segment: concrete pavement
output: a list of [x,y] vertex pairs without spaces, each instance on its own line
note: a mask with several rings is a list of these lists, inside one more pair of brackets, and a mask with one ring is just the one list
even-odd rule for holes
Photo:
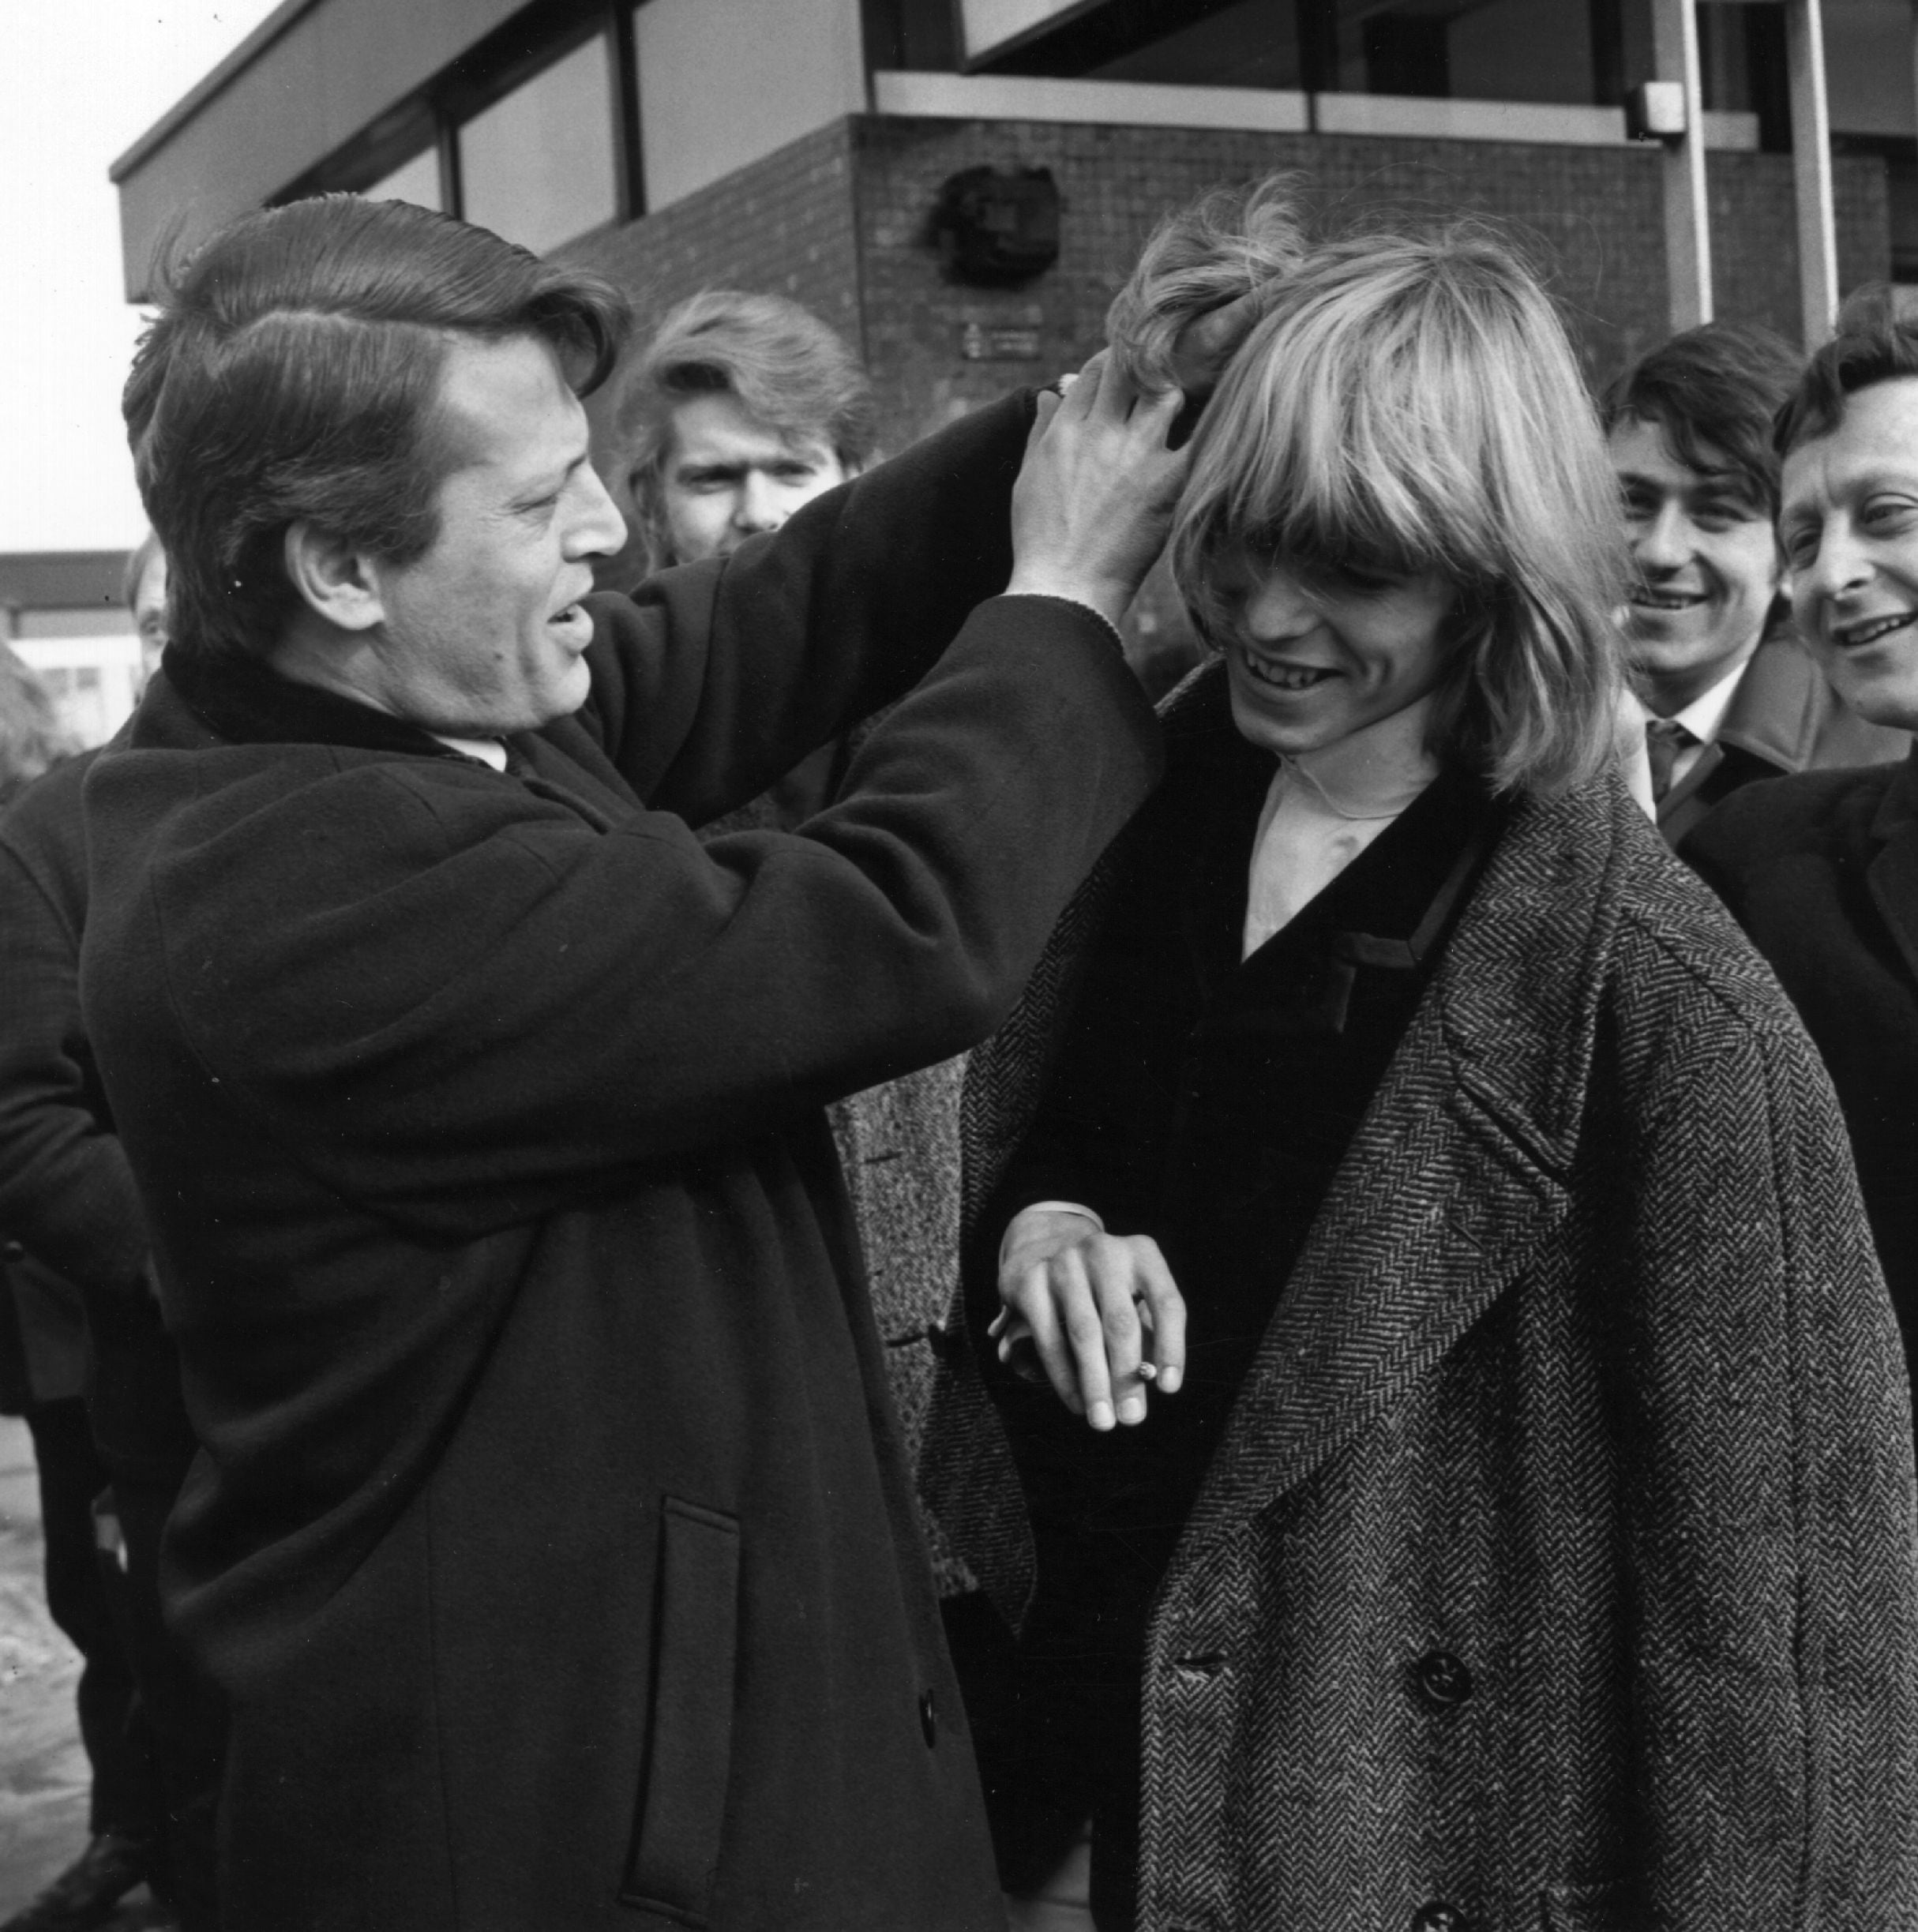
[[[0,1416],[0,1921],[21,1906],[82,1850],[88,1840],[88,1768],[77,1728],[73,1701],[81,1660],[47,1615],[42,1579],[39,1505],[32,1442],[24,1421]],[[127,1932],[153,1922],[152,1904],[142,1887],[110,1923],[111,1932]]]

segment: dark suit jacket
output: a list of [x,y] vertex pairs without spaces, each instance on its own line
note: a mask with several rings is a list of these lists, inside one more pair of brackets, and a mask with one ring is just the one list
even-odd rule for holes
[[1896,761],[1910,749],[1910,734],[1867,722],[1842,703],[1796,636],[1789,629],[1776,631],[1762,642],[1745,669],[1714,739],[1658,805],[1657,824],[1674,848],[1717,804],[1754,781],[1807,771]]
[[[1735,1926],[1876,1932],[1918,1920],[1918,1537],[1905,1368],[1823,1069],[1770,973],[1612,779],[1548,801],[1518,801],[1343,1162],[1258,1349],[1154,1607],[1144,1674],[1142,1932],[1199,1926],[1356,1932],[1418,1923],[1710,1932]],[[1013,1599],[1019,1501],[966,1352],[955,1356],[921,1469],[929,1503],[982,1577]],[[1071,962],[1056,953],[1013,1023],[974,1056],[967,1120],[970,1177],[989,1182],[1029,1108]],[[1176,714],[1166,722],[1174,775],[1185,752]]]
[[[823,1102],[968,1045],[1008,1007],[1064,900],[1157,775],[1157,727],[1101,622],[1057,600],[1005,597],[1009,496],[1030,403],[985,410],[800,512],[779,534],[621,597],[592,598],[591,694],[582,712],[510,741],[520,771],[499,773],[378,712],[174,646],[123,743],[98,763],[85,794],[93,868],[81,985],[87,1023],[144,1199],[204,1440],[170,1530],[168,1586],[177,1625],[231,1701],[221,1916],[229,1932],[498,1932],[694,1924],[719,1932],[983,1932],[1001,1916],[977,1788]],[[702,846],[688,828],[741,801],[924,672],[805,836],[744,833]]]
[[[31,1326],[34,1286],[43,1311],[53,1290],[63,1294],[61,1335],[77,1356],[91,1342],[88,1420],[110,1472],[118,1477],[177,1485],[195,1448],[181,1398],[177,1355],[164,1332],[146,1275],[148,1244],[135,1182],[113,1127],[94,1056],[82,1027],[78,983],[88,873],[81,792],[96,752],[60,764],[26,790],[0,820],[0,1229],[24,1247],[26,1259],[10,1270],[29,1352],[37,1338]],[[62,1393],[79,1393],[78,1367]]]
[[1878,1250],[1904,1329],[1908,1358],[1918,1364],[1918,763],[1815,773],[1748,788],[1715,810],[1685,842],[1681,853],[1718,892],[1773,967],[1822,1054],[1839,1094]]
[[93,752],[60,763],[19,794],[0,817],[0,1236],[7,1244],[6,1311],[0,1311],[0,1407],[79,1396],[85,1380],[86,1331],[84,1289],[137,1296],[146,1247],[133,1178],[102,1115],[101,1088],[80,1025],[77,975],[85,864],[80,791]]

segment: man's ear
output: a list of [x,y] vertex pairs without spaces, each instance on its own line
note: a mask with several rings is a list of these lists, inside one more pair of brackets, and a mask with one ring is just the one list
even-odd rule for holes
[[385,614],[376,568],[368,556],[309,521],[292,523],[284,538],[284,561],[287,576],[306,606],[327,622],[343,630],[363,632],[382,621]]

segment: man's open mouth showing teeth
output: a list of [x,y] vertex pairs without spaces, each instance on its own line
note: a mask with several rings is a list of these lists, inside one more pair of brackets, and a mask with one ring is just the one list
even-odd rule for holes
[[1331,670],[1286,665],[1263,660],[1249,651],[1241,651],[1241,662],[1259,681],[1286,692],[1303,692],[1338,675]]
[[1918,613],[1906,612],[1868,620],[1853,625],[1834,627],[1832,635],[1835,642],[1842,647],[1851,647],[1870,643],[1912,623]]

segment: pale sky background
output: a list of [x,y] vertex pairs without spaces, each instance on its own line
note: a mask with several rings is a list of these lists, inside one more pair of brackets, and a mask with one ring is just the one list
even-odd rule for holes
[[272,10],[278,0],[0,0],[0,39],[11,77],[0,131],[0,261],[13,264],[0,314],[0,551],[130,547],[145,529],[119,417],[118,399],[141,321],[123,298],[116,193],[107,178],[108,165]]

